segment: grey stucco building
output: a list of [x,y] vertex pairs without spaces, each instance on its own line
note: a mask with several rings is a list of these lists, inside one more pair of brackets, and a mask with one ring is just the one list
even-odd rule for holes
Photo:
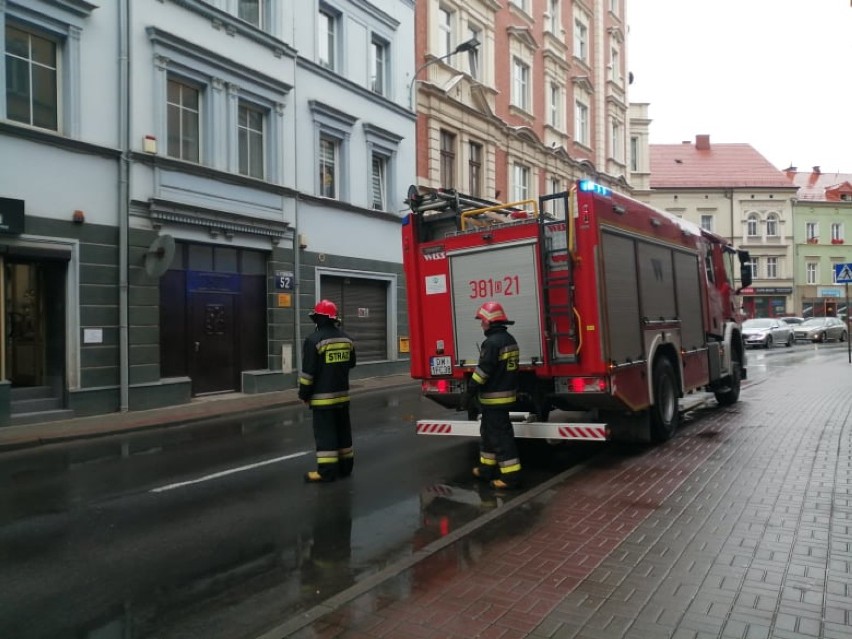
[[414,0],[113,0],[0,0],[0,44],[6,60],[0,67],[0,252],[4,335],[0,395],[0,425],[57,416],[94,414],[183,403],[202,393],[275,390],[295,385],[300,340],[311,327],[306,314],[319,297],[328,297],[340,305],[345,326],[359,346],[360,376],[405,370],[407,364],[397,345],[407,326],[398,230],[405,189],[414,177],[414,117],[408,108],[408,78],[413,64]]

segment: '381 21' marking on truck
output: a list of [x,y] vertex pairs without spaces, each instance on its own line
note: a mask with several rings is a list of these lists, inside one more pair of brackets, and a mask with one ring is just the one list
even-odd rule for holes
[[468,282],[470,289],[469,299],[490,298],[496,296],[515,296],[520,294],[520,277],[516,273],[499,278],[487,278],[472,280]]

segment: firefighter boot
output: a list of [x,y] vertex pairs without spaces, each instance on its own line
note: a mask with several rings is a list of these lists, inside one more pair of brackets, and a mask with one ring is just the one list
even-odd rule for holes
[[493,467],[488,466],[484,465],[475,466],[472,470],[472,475],[476,478],[483,481],[491,481],[496,477],[496,473]]
[[338,463],[338,476],[341,478],[349,477],[352,473],[354,465],[354,454],[350,448],[348,452],[341,452]]
[[479,464],[471,470],[474,477],[483,481],[490,481],[496,479],[498,476],[498,470],[496,457],[494,453],[483,451],[485,450],[480,450]]
[[335,475],[328,471],[324,472],[316,471],[310,471],[304,474],[304,481],[307,483],[327,483],[335,481]]

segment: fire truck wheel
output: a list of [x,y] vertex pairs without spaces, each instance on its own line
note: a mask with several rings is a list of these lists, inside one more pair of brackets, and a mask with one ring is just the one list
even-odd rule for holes
[[653,372],[653,404],[650,409],[650,416],[651,436],[654,442],[662,442],[671,438],[674,434],[679,422],[678,397],[675,372],[669,360],[662,356],[655,362]]
[[731,366],[731,375],[724,380],[725,386],[719,390],[714,392],[715,399],[720,406],[728,406],[737,402],[740,394],[742,373],[741,356],[735,351],[733,352]]

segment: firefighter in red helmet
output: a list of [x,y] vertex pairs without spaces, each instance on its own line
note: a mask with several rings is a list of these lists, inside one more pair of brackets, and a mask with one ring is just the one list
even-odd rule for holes
[[351,475],[354,463],[349,405],[349,373],[356,363],[356,355],[353,341],[339,327],[339,320],[336,304],[324,298],[317,303],[309,315],[316,325],[316,330],[304,340],[298,396],[312,409],[314,435],[316,447],[316,469],[305,474],[304,478],[308,483],[327,482]]
[[508,331],[508,325],[514,324],[507,316],[501,304],[491,301],[481,305],[474,317],[480,320],[485,337],[480,349],[480,358],[469,383],[468,393],[477,397],[482,413],[479,463],[472,471],[477,478],[489,481],[492,487],[502,489],[516,488],[520,485],[521,467],[509,412],[516,399],[518,384],[519,350],[516,340]]

